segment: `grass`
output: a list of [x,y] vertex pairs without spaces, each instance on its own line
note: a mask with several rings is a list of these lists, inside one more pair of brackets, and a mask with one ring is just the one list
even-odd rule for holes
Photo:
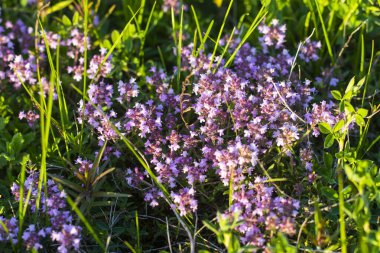
[[[183,1],[186,5],[173,6],[167,14],[163,12],[162,1],[141,1],[139,6],[129,0],[122,3],[115,1],[70,0],[42,7],[36,12],[35,25],[36,77],[38,85],[32,86],[22,81],[21,73],[16,73],[23,87],[23,91],[14,91],[4,87],[5,100],[14,112],[5,128],[16,134],[26,127],[17,121],[16,112],[34,107],[39,113],[39,125],[27,130],[36,132],[39,139],[32,147],[22,147],[22,152],[15,154],[1,153],[2,157],[14,157],[17,170],[11,175],[20,186],[20,199],[16,205],[12,197],[1,192],[6,201],[0,200],[0,216],[18,217],[18,243],[6,249],[15,252],[23,252],[23,232],[28,224],[34,221],[49,223],[30,211],[32,188],[26,189],[24,184],[32,163],[36,164],[39,176],[36,206],[38,211],[47,192],[48,177],[53,179],[66,193],[68,206],[76,216],[75,222],[86,227],[82,237],[83,247],[96,252],[108,252],[129,251],[137,253],[157,251],[164,252],[254,252],[252,248],[244,246],[237,232],[239,217],[229,220],[220,214],[234,205],[234,173],[231,169],[228,187],[218,183],[215,171],[200,185],[189,185],[197,189],[198,212],[182,216],[171,194],[175,190],[162,181],[146,153],[144,140],[136,134],[125,134],[114,120],[107,119],[105,109],[89,102],[88,92],[89,86],[97,84],[101,69],[110,58],[116,67],[127,66],[110,73],[106,80],[117,86],[117,80],[136,77],[141,95],[135,100],[139,102],[157,97],[155,90],[147,84],[151,66],[162,67],[171,78],[168,84],[183,99],[191,92],[190,84],[197,81],[195,73],[186,72],[182,52],[188,44],[193,43],[193,57],[199,57],[204,51],[210,58],[209,72],[215,74],[222,68],[233,68],[235,59],[245,43],[258,44],[257,26],[274,18],[287,25],[290,40],[286,42],[295,52],[288,80],[292,82],[297,75],[300,80],[322,78],[322,83],[312,83],[319,93],[314,100],[332,100],[344,117],[333,126],[322,122],[319,126],[322,137],[313,138],[309,126],[305,134],[289,152],[295,155],[305,139],[315,144],[314,167],[319,179],[310,184],[305,176],[301,179],[301,157],[284,156],[274,144],[260,159],[253,173],[267,177],[265,183],[272,186],[277,196],[291,197],[301,201],[295,235],[286,236],[273,230],[268,234],[267,247],[275,252],[350,252],[354,249],[363,252],[375,252],[380,249],[378,223],[379,189],[378,148],[379,138],[378,70],[379,50],[375,39],[380,30],[376,22],[380,7],[374,3],[342,3],[342,8],[338,10],[332,1],[268,1],[263,4],[246,1],[220,1],[216,4],[197,1]],[[59,43],[53,51],[46,31],[55,30],[64,38],[73,27],[83,30],[84,40],[82,83],[74,82],[65,69],[72,61],[66,58],[67,48]],[[79,99],[91,105],[98,114],[103,116],[121,141],[115,143],[106,141],[98,147],[96,133],[85,124],[78,127],[76,107]],[[145,202],[141,192],[125,183],[125,168],[142,168],[148,179],[144,179],[144,187],[156,187],[162,195],[162,204],[153,210]],[[301,65],[297,62],[303,42],[294,46],[295,41],[303,41],[310,32],[309,38],[322,40],[324,46],[318,62]],[[87,75],[90,60],[96,49],[104,46],[107,50],[92,81]],[[79,155],[94,162],[90,172],[81,178],[75,172],[77,165],[72,164]],[[272,82],[284,109],[296,115],[299,125],[307,125],[306,121],[280,92],[280,88]],[[123,216],[110,231],[104,228],[104,221],[98,213],[107,213]],[[178,124],[176,131],[183,132],[197,120],[190,109],[181,115],[185,124]],[[21,7],[11,1],[5,0],[0,6],[6,10],[27,11],[27,2],[21,0]],[[232,135],[237,137],[242,134],[237,130],[234,116],[231,112]],[[337,87],[330,86],[327,81],[330,74],[340,79]],[[127,104],[122,108],[114,107],[118,116],[125,114],[125,109],[132,108],[134,104]],[[306,190],[297,196],[294,186],[300,182]],[[109,148],[122,151],[122,156],[116,160]],[[6,224],[0,220],[1,233],[10,234]],[[10,102],[17,96],[21,96],[25,104]],[[41,77],[49,77],[49,88],[44,87]],[[39,58],[42,40],[46,58]],[[5,166],[0,163],[0,170],[15,165],[7,161]],[[225,105],[229,110],[235,106],[235,100]],[[14,19],[8,13],[4,13],[3,20]],[[227,39],[223,48],[219,43],[224,35]],[[239,39],[236,48],[231,49],[232,41]],[[200,152],[191,155],[197,163]],[[6,189],[14,182],[4,180]],[[246,179],[254,185],[253,176]],[[178,180],[177,184],[185,187],[185,183]],[[48,251],[56,246],[48,244]],[[1,88],[7,81],[1,79]],[[70,21],[65,25],[64,16]],[[96,26],[95,17],[100,20]]]

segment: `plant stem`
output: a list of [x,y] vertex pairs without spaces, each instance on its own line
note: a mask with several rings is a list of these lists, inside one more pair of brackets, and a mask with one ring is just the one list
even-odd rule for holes
[[[339,202],[339,218],[340,230],[341,248],[341,252],[343,253],[347,253],[347,246],[346,235],[345,222],[344,203],[343,186],[344,188],[343,175],[343,170],[344,162],[342,158],[338,160],[338,182]],[[339,142],[339,149],[341,153],[344,149],[344,137],[342,137],[342,138]]]

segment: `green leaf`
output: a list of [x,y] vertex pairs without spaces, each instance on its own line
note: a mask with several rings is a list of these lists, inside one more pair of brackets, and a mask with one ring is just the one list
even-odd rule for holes
[[120,34],[117,30],[113,30],[111,36],[112,42],[115,43],[119,37],[120,35]]
[[348,91],[350,92],[345,93],[342,99],[345,100],[351,100],[351,99],[353,95],[353,91]]
[[325,122],[322,122],[318,124],[318,125],[320,132],[322,132],[324,134],[330,134],[332,132],[331,128],[329,124]]
[[342,114],[345,110],[344,101],[342,100],[339,104],[339,110]]
[[345,94],[352,90],[353,87],[355,82],[355,75],[350,81],[346,89]]
[[112,168],[108,169],[100,174],[100,175],[96,177],[96,178],[92,184],[94,186],[96,185],[98,181],[108,174],[113,172],[115,169],[113,166]]
[[334,142],[334,136],[332,134],[328,134],[325,139],[324,144],[324,148],[326,149],[332,146]]
[[342,129],[342,128],[344,125],[344,120],[343,119],[341,120],[334,126],[333,131],[335,133]]
[[357,114],[355,116],[355,120],[357,124],[357,125],[362,126],[366,125],[365,124],[365,121],[361,115]]
[[65,8],[71,4],[74,0],[68,0],[64,1],[61,1],[54,5],[50,7],[45,11],[47,12],[44,12],[43,16],[46,16],[53,13],[61,10]]
[[322,189],[321,190],[320,192],[326,197],[330,200],[334,200],[338,199],[338,193],[333,189],[329,187],[325,186],[324,186],[320,188]]
[[368,115],[368,110],[363,108],[359,108],[357,112],[358,114],[364,118],[365,117]]
[[72,23],[73,25],[77,25],[79,21],[79,13],[77,12],[75,12],[72,19]]
[[26,6],[28,1],[26,0],[20,0],[20,3],[22,7],[25,7]]
[[106,39],[106,40],[103,41],[103,46],[101,46],[107,49],[110,49],[112,46],[110,41]]
[[327,152],[324,152],[324,162],[325,166],[327,169],[331,169],[333,165],[333,158],[331,154]]
[[115,198],[131,197],[131,195],[129,194],[120,193],[112,192],[94,192],[92,195],[92,197],[117,197]]
[[6,124],[5,119],[1,117],[0,120],[0,131],[1,131],[5,128]]
[[338,90],[335,90],[331,91],[332,96],[337,100],[341,100],[342,98],[341,94]]
[[220,233],[218,229],[213,224],[208,221],[203,221],[204,226],[208,228],[210,230],[217,235]]
[[92,203],[91,206],[93,207],[98,206],[96,207],[105,206],[111,206],[116,204],[116,202],[114,201],[96,201]]
[[81,186],[71,182],[71,181],[64,179],[54,175],[48,173],[49,178],[50,177],[56,182],[66,186],[74,190],[79,193],[83,191],[83,188]]
[[345,108],[346,110],[351,113],[355,112],[355,110],[353,106],[352,106],[350,102],[346,101],[344,102]]
[[359,90],[363,85],[365,81],[366,78],[364,77],[357,83],[356,87],[357,86]]
[[62,19],[62,23],[66,26],[72,26],[71,20],[65,15],[63,15]]
[[14,153],[12,154],[18,154],[21,150],[23,147],[24,139],[21,133],[18,133],[14,135],[10,144],[12,149]]

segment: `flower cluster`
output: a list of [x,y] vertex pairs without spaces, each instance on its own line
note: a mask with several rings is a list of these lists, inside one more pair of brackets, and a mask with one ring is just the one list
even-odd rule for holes
[[[145,81],[148,86],[156,91],[156,98],[141,99],[132,103],[141,92],[133,78],[127,83],[119,81],[117,92],[113,93],[113,86],[100,81],[88,89],[89,103],[81,103],[78,111],[80,123],[88,122],[97,133],[100,141],[118,139],[113,132],[116,128],[124,135],[138,135],[143,141],[144,145],[141,149],[160,182],[169,188],[172,201],[182,216],[198,210],[197,191],[197,184],[210,180],[215,180],[214,175],[218,176],[220,183],[226,186],[232,184],[233,194],[232,205],[224,215],[239,212],[242,223],[237,230],[242,234],[242,243],[262,247],[273,232],[278,231],[293,236],[295,229],[295,220],[299,206],[298,202],[290,198],[277,195],[275,189],[269,186],[261,176],[261,172],[256,169],[257,165],[265,166],[265,156],[280,155],[287,157],[293,156],[295,146],[303,141],[301,137],[309,126],[313,127],[322,120],[317,110],[326,110],[334,122],[333,113],[327,107],[321,109],[313,105],[313,113],[307,113],[316,92],[311,86],[311,80],[299,80],[297,75],[291,72],[295,58],[284,47],[286,27],[273,20],[270,27],[262,23],[259,30],[262,35],[259,40],[261,46],[257,48],[245,43],[237,53],[232,68],[217,67],[218,57],[211,63],[212,57],[201,52],[195,57],[193,46],[183,47],[181,70],[191,76],[191,82],[186,78],[182,85],[182,93],[178,95],[171,84],[173,77],[166,74],[163,70],[152,67]],[[147,184],[147,174],[138,168],[126,171],[126,182],[135,189],[141,183]],[[156,207],[163,195],[156,187],[152,186],[145,189],[145,201]],[[308,41],[304,44],[309,48],[302,51],[304,61],[316,60],[315,54],[319,43]],[[308,173],[312,173],[312,161],[306,151],[301,151],[305,158],[302,162]],[[112,107],[116,105],[112,100],[116,100],[127,109],[125,115],[117,116]],[[234,39],[231,43],[231,50],[239,44],[239,39]]]
[[280,25],[279,20],[275,19],[274,18],[271,22],[271,26],[268,26],[264,24],[260,25],[258,28],[259,31],[262,35],[259,40],[263,46],[263,51],[267,51],[268,47],[274,47],[275,49],[279,49],[283,47],[285,42],[286,32],[286,26],[284,25]]
[[83,174],[87,173],[92,169],[93,165],[90,161],[82,159],[81,157],[78,157],[75,162],[78,166],[79,164],[78,173]]
[[36,84],[35,71],[34,57],[31,53],[27,58],[22,55],[27,53],[33,42],[32,36],[33,30],[31,27],[27,27],[21,20],[17,20],[15,24],[9,21],[2,24],[1,13],[0,14],[0,80],[7,80],[17,89],[21,87],[21,82],[29,84]]
[[292,236],[295,232],[295,218],[298,212],[299,206],[299,202],[290,198],[278,197],[273,197],[274,193],[274,188],[268,186],[265,182],[266,179],[257,177],[254,183],[245,186],[239,191],[234,193],[233,197],[234,203],[224,215],[226,217],[230,216],[232,218],[233,213],[238,212],[241,223],[236,229],[243,235],[241,239],[243,243],[262,248],[271,234],[278,231]]
[[170,12],[173,7],[174,13],[178,15],[181,11],[182,5],[185,11],[188,9],[187,5],[183,5],[180,0],[164,0],[162,7],[163,12]]
[[194,197],[195,193],[194,189],[184,188],[185,189],[181,189],[179,193],[171,193],[171,196],[179,211],[180,211],[180,215],[185,215],[191,210],[192,212],[196,212],[197,208],[197,201]]
[[300,59],[301,59],[306,62],[315,61],[319,59],[318,55],[318,51],[321,47],[321,45],[320,41],[316,42],[317,41],[311,41],[310,38],[308,38],[304,41],[306,42],[301,46],[299,54]]
[[59,243],[58,252],[65,253],[66,253],[74,251],[78,252],[79,250],[80,243],[81,237],[80,238],[81,228],[70,224],[64,224],[61,230],[59,231],[53,231],[51,235],[51,237],[53,241],[57,241]]
[[1,220],[0,227],[0,242],[5,242],[9,241],[14,244],[17,244],[18,242],[18,236],[19,228],[17,219],[13,217],[10,219],[6,219],[2,216],[0,216],[0,222]]
[[[29,200],[29,207],[33,213],[39,212],[37,202],[39,193],[41,197],[40,202],[40,207],[41,213],[46,213],[50,222],[51,226],[43,227],[41,223],[31,224],[23,231],[22,237],[25,248],[29,250],[32,249],[38,250],[42,248],[41,240],[46,237],[50,236],[53,241],[57,241],[59,245],[58,252],[63,253],[69,252],[69,250],[79,251],[80,234],[81,228],[72,224],[73,218],[67,209],[65,192],[58,189],[58,187],[50,178],[47,182],[46,194],[43,186],[40,193],[38,192],[39,174],[35,172],[31,172],[24,182],[24,188],[26,192],[31,192]],[[7,220],[1,217],[1,219],[8,229],[8,235],[5,235],[5,231],[0,227],[0,236],[2,241],[10,241],[14,244],[17,243],[18,221],[14,218]],[[11,189],[14,196],[18,202],[20,199],[20,186],[14,183]],[[23,196],[25,202],[27,197],[28,196]]]
[[89,78],[94,79],[98,78],[99,76],[101,77],[105,77],[111,72],[112,68],[111,59],[110,57],[105,60],[104,61],[106,54],[106,49],[102,48],[100,51],[100,55],[94,55],[91,60],[89,65],[89,69],[87,71]]
[[320,133],[318,128],[318,124],[322,122],[325,122],[332,126],[337,122],[338,122],[341,116],[342,115],[337,115],[333,113],[334,104],[330,103],[326,103],[326,101],[323,101],[319,104],[314,104],[313,103],[311,112],[309,112],[305,114],[305,118],[308,124],[310,124],[313,130],[313,135],[317,137]]
[[40,240],[41,242],[42,238],[46,237],[47,233],[49,233],[51,232],[51,228],[49,228],[38,230],[34,224],[31,224],[31,226],[30,224],[26,230],[25,229],[22,236],[23,242],[27,250],[35,249],[36,250],[42,249],[44,247],[40,244]]
[[313,156],[312,158],[313,153],[312,149],[309,147],[308,147],[300,150],[300,159],[308,174],[308,181],[312,183],[313,182],[316,180],[317,176],[317,175],[313,170]]
[[[88,91],[89,103],[84,103],[81,99],[80,106],[78,110],[79,115],[78,120],[81,124],[86,121],[97,131],[100,146],[106,141],[111,140],[115,140],[119,139],[116,129],[112,125],[112,123],[120,127],[120,123],[114,123],[110,121],[118,116],[115,111],[110,109],[113,103],[111,100],[113,95],[113,87],[111,84],[107,84],[102,81],[98,84],[100,85],[91,84]],[[104,112],[104,106],[106,109]]]
[[32,127],[35,123],[35,121],[39,119],[39,114],[37,114],[34,112],[30,110],[26,113],[23,111],[22,110],[19,114],[19,118],[20,120],[25,119],[27,120],[29,126]]

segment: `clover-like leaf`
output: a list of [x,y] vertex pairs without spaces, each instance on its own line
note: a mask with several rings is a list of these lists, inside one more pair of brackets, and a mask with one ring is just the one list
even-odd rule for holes
[[342,98],[342,97],[341,93],[337,90],[332,90],[334,91],[331,91],[332,96],[337,100],[341,100]]
[[336,123],[333,129],[334,134],[335,133],[342,129],[344,126],[344,120],[341,120],[337,123]]
[[357,114],[355,116],[355,120],[358,126],[363,126],[365,125],[365,121],[361,115]]
[[318,125],[320,132],[324,133],[325,134],[330,134],[332,132],[331,128],[329,124],[325,122],[322,122],[318,124]]
[[332,146],[334,142],[334,138],[333,134],[328,134],[325,139],[324,144],[324,148],[326,149]]
[[368,110],[363,108],[359,108],[357,111],[357,112],[360,116],[364,118],[365,117],[368,115]]

